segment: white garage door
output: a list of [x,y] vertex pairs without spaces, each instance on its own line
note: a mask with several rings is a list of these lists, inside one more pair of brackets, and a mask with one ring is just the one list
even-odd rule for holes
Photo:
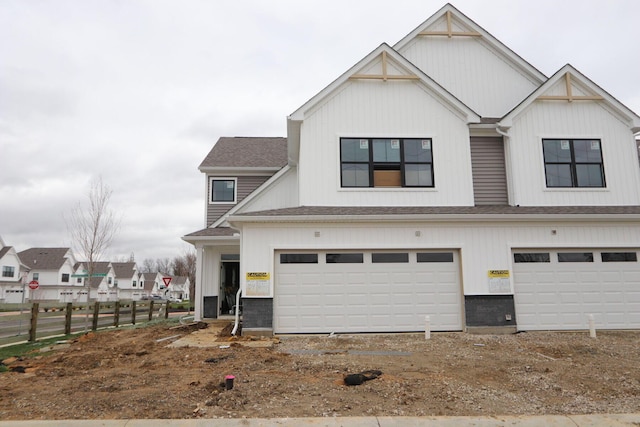
[[588,328],[588,314],[594,314],[596,328],[609,329],[640,328],[640,265],[637,254],[639,250],[592,249],[544,250],[515,250],[513,254],[516,318],[519,330],[567,330]]
[[274,310],[274,333],[382,332],[423,331],[425,327],[425,314],[430,316],[432,330],[462,330],[462,299],[459,269],[458,253],[454,251],[336,251],[307,252],[291,251],[276,252]]
[[23,301],[23,290],[7,289],[5,292],[5,302],[8,303],[22,303]]

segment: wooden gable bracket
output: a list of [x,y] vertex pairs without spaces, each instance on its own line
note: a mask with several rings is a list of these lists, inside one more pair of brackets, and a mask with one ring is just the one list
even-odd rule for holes
[[592,96],[572,95],[571,75],[568,71],[564,76],[565,77],[566,95],[543,95],[536,98],[538,100],[555,100],[572,102],[575,100],[589,100],[594,101],[603,100],[603,97],[598,95]]
[[417,34],[420,36],[446,36],[449,38],[456,36],[469,37],[482,37],[481,33],[473,31],[469,31],[455,32],[452,29],[451,11],[447,11],[446,14],[447,27],[447,31],[423,31]]
[[381,55],[382,55],[382,74],[355,74],[349,77],[349,79],[374,79],[386,81],[389,80],[418,80],[421,78],[415,74],[399,75],[392,75],[388,74],[387,69],[387,54],[384,50]]

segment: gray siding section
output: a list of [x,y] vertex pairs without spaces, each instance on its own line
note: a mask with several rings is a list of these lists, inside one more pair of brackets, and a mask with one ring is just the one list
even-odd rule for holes
[[475,205],[508,205],[507,183],[506,176],[503,140],[501,137],[472,137],[470,141]]
[[[210,178],[215,177],[211,174],[207,179],[207,184],[208,188],[207,193],[207,226],[209,226],[217,220],[229,210],[239,203],[256,189],[270,178],[270,176],[241,176],[237,177],[237,203],[233,204],[209,204],[211,188],[210,189],[211,182]],[[227,174],[223,177],[229,177]]]

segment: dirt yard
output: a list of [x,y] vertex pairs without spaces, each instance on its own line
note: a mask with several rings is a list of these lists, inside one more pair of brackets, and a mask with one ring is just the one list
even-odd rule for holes
[[[434,333],[429,341],[422,334],[307,336],[282,337],[269,348],[246,347],[221,336],[212,348],[172,348],[167,345],[192,331],[196,326],[174,329],[175,324],[161,324],[146,328],[118,330],[86,335],[33,358],[2,361],[10,370],[0,374],[0,420],[40,419],[202,418],[433,415],[554,414],[617,413],[640,412],[640,332],[599,332],[596,339],[589,338],[588,332],[572,333],[526,333],[498,336],[481,336],[462,333]],[[369,370],[383,371],[378,377],[354,386],[343,385],[345,375]],[[226,375],[235,375],[234,389],[226,391],[222,384]]]

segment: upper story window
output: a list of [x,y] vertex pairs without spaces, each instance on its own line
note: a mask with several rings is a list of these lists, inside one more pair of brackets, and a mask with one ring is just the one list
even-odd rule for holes
[[210,203],[236,203],[237,191],[236,193],[237,182],[236,178],[211,178],[210,183]]
[[3,266],[2,269],[2,277],[9,277],[13,278],[15,274],[15,267],[11,266]]
[[434,187],[432,144],[432,139],[423,139],[341,138],[340,143],[341,175],[341,187]]
[[606,186],[601,147],[601,141],[596,139],[543,139],[543,146],[545,166],[546,186],[550,188],[578,188],[591,187],[602,188]]
[[70,275],[67,273],[63,273],[61,279],[62,282],[64,283],[68,283],[70,279]]

